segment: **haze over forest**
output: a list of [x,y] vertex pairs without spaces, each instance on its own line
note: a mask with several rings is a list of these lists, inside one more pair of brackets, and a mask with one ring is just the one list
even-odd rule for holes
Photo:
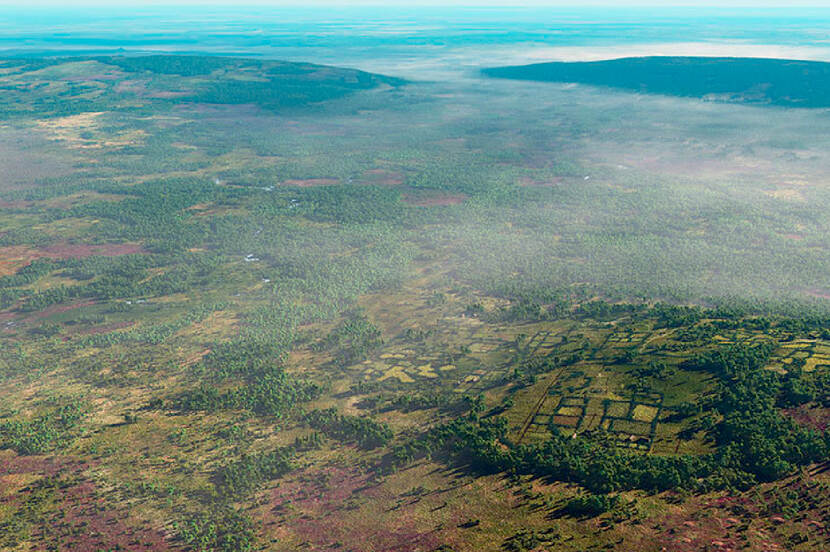
[[826,550],[830,543],[830,435],[830,88],[829,11],[819,9],[469,8],[254,8],[1,9],[0,25],[0,550],[352,550],[357,551]]

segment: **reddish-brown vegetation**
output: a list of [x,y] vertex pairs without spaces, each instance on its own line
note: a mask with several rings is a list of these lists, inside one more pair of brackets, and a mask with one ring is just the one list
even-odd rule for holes
[[49,316],[93,305],[97,302],[91,300],[87,300],[74,303],[54,305],[38,311],[27,317],[25,321],[30,322],[39,319],[45,318]]
[[[717,551],[722,552],[744,550],[769,552],[802,549],[793,547],[793,543],[806,542],[809,550],[822,549],[830,544],[830,533],[827,529],[830,519],[827,488],[814,477],[792,477],[783,483],[765,485],[754,491],[714,498],[694,499],[684,504],[682,509],[654,520],[656,524],[651,527],[657,531],[658,537],[646,539],[652,542],[656,540],[662,550],[677,552]],[[798,504],[801,510],[796,513],[792,511],[790,504]]]
[[784,410],[784,413],[792,418],[800,424],[820,431],[824,431],[830,428],[830,409],[817,406],[801,405],[797,407]]
[[95,255],[104,256],[118,256],[132,254],[144,253],[145,251],[141,245],[136,243],[102,244],[91,245],[85,244],[75,244],[64,243],[60,244],[56,244],[37,250],[38,254],[43,257],[60,259],[69,258],[83,258]]
[[90,464],[78,460],[62,458],[51,456],[19,456],[7,450],[0,453],[0,481],[6,476],[24,474],[53,477],[60,472],[71,473],[78,473],[88,468]]
[[[166,535],[160,530],[145,528],[141,523],[131,519],[126,506],[114,506],[108,503],[103,493],[87,475],[91,463],[72,458],[33,456],[17,456],[5,451],[0,457],[0,508],[10,515],[20,514],[24,524],[27,517],[25,507],[37,493],[37,502],[44,508],[48,523],[39,523],[31,528],[33,542],[43,543],[47,550],[62,551],[97,552],[101,550],[162,551],[171,549]],[[19,480],[22,475],[26,482],[22,487]]]
[[404,180],[404,176],[402,173],[379,168],[377,169],[371,169],[364,172],[363,179],[366,183],[391,186],[397,186],[403,184]]
[[805,291],[806,294],[813,297],[821,299],[830,299],[830,291],[818,289],[811,289]]
[[394,502],[395,497],[370,481],[367,475],[355,471],[337,468],[307,470],[296,480],[282,483],[271,492],[270,515],[276,515],[278,519],[265,523],[269,526],[284,523],[282,528],[301,540],[317,546],[332,546],[338,543],[350,550],[363,550],[367,552],[409,552],[413,550],[433,550],[441,544],[440,536],[431,528],[418,526],[412,511],[404,506],[398,509],[391,523],[387,517],[382,524],[373,516],[354,515],[348,512],[356,508],[352,501],[362,501],[367,499],[381,503]]
[[48,527],[41,528],[42,533],[38,535],[42,542],[52,543],[50,550],[85,552],[97,552],[101,550],[121,550],[157,552],[171,549],[166,533],[159,530],[143,526],[139,522],[130,519],[128,509],[109,505],[96,485],[87,479],[62,480],[55,490],[58,508]]
[[140,244],[134,243],[106,244],[72,244],[64,242],[35,249],[27,246],[14,246],[0,247],[0,276],[12,274],[34,260],[43,258],[56,259],[83,258],[95,255],[106,256],[116,256],[142,253],[146,252]]

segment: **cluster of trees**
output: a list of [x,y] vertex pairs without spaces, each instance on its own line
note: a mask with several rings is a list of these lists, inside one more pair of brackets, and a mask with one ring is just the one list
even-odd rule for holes
[[381,346],[383,342],[380,329],[368,319],[363,312],[356,310],[345,314],[343,320],[328,335],[315,345],[315,350],[332,350],[335,363],[340,366],[347,366],[363,360],[374,350]]
[[314,410],[308,413],[304,419],[312,428],[320,431],[332,439],[347,443],[352,442],[365,449],[373,449],[386,444],[393,438],[393,432],[386,423],[380,423],[368,417],[351,416],[338,413],[336,409],[331,408],[323,410]]
[[252,552],[255,548],[256,537],[253,523],[249,518],[232,509],[220,506],[214,509],[209,516],[203,515],[198,515],[179,522],[174,522],[173,529],[180,540],[193,549],[199,552]]
[[765,369],[775,347],[774,343],[767,342],[753,345],[739,344],[724,346],[697,356],[690,361],[689,367],[710,372],[719,379],[720,389],[710,406],[724,417],[712,430],[719,446],[718,455],[721,461],[747,472],[761,481],[772,481],[790,473],[798,466],[827,459],[830,455],[830,432],[822,434],[802,426],[780,413],[779,407],[806,403],[814,399],[812,393],[798,393],[793,391],[807,387],[805,375],[796,369],[784,375]]
[[7,275],[0,277],[0,308],[5,308],[15,304],[20,298],[33,294],[29,289],[14,289],[28,286],[55,270],[60,265],[49,259],[36,259],[29,264],[19,269],[16,273]]
[[406,182],[408,186],[416,190],[439,190],[460,193],[476,197],[483,200],[504,199],[504,195],[515,195],[514,183],[517,176],[516,169],[510,165],[501,163],[497,152],[490,152],[481,154],[480,164],[471,164],[467,156],[455,153],[441,152],[432,158],[429,163],[408,178]]
[[215,344],[209,353],[203,357],[193,371],[200,376],[204,376],[214,381],[222,381],[234,378],[243,378],[253,380],[258,376],[270,371],[279,371],[285,351],[279,342],[245,336],[241,336],[232,340]]
[[287,473],[293,468],[292,461],[294,452],[292,447],[284,447],[272,451],[255,454],[245,454],[218,469],[215,475],[216,486],[222,492],[231,495],[246,494],[256,489],[265,482],[278,478]]
[[559,536],[555,529],[552,528],[544,531],[526,530],[521,530],[507,538],[501,546],[507,552],[529,552],[536,549],[541,545],[553,545],[558,540]]
[[[45,63],[33,59],[15,68],[13,80],[0,83],[8,100],[2,110],[8,116],[21,116],[34,110],[41,116],[63,116],[87,112],[106,112],[116,107],[122,113],[140,114],[154,113],[185,101],[218,104],[254,104],[269,110],[308,109],[314,104],[348,96],[356,92],[384,85],[397,87],[404,84],[403,80],[353,70],[319,66],[310,64],[220,57],[151,55],[135,57],[54,58]],[[86,82],[45,77],[36,70],[52,66],[91,61],[129,73],[142,73],[156,90],[188,90],[187,95],[174,98],[143,96],[139,104],[123,102],[125,97],[136,99],[135,93],[115,86],[119,82],[90,75]],[[237,78],[239,74],[249,75],[255,71],[261,79]]]
[[[34,311],[75,299],[87,298],[103,300],[162,296],[207,286],[215,281],[215,272],[223,263],[218,256],[183,253],[175,256],[161,255],[127,255],[119,257],[96,256],[68,261],[61,261],[60,265],[52,263],[51,268],[60,269],[59,274],[81,280],[91,280],[85,283],[71,286],[62,285],[35,292],[26,292],[26,297],[19,309],[25,312]],[[149,269],[167,267],[163,273],[149,276]],[[41,277],[49,273],[44,269],[36,275]]]
[[592,517],[606,512],[614,508],[619,502],[619,495],[599,494],[580,494],[568,501],[563,508],[564,513],[577,517],[581,517],[585,516]]
[[245,409],[260,415],[281,418],[287,415],[296,404],[309,401],[320,396],[321,388],[319,384],[303,380],[298,380],[285,373],[282,367],[277,366],[261,372],[259,377],[255,376],[241,385],[222,391],[216,385],[203,384],[199,387],[186,391],[177,397],[175,401],[176,407],[183,411],[216,411],[226,409]]
[[637,367],[632,371],[632,375],[639,380],[650,378],[663,380],[671,376],[675,373],[675,369],[668,366],[664,361],[658,360],[653,360],[644,366]]
[[164,342],[180,330],[205,319],[212,313],[226,308],[228,304],[222,303],[202,305],[171,321],[141,327],[135,330],[110,332],[81,337],[72,341],[73,346],[80,349],[86,348],[91,346],[100,348],[121,343],[147,343],[153,345],[157,345]]
[[31,284],[54,270],[59,266],[55,261],[48,259],[35,259],[27,265],[19,269],[16,273],[0,277],[0,288],[10,288],[24,286]]
[[489,314],[488,320],[496,322],[500,321],[507,322],[536,321],[551,320],[559,318],[567,311],[567,305],[563,302],[555,302],[543,305],[531,299],[521,297],[517,301],[506,307],[501,307],[494,312]]
[[167,75],[176,75],[188,77],[207,75],[217,70],[230,70],[237,69],[245,65],[252,65],[258,62],[222,57],[199,56],[146,55],[148,56],[131,56],[127,57],[117,56],[97,57],[92,59],[104,64],[115,66],[126,72],[146,72]]
[[[249,335],[219,344],[193,368],[193,373],[201,383],[197,388],[183,392],[174,401],[177,408],[186,411],[233,409],[245,409],[260,415],[281,418],[287,415],[296,404],[318,398],[323,389],[320,384],[307,380],[294,377],[286,373],[283,363],[284,343],[269,339],[267,335]],[[238,384],[228,386],[228,382]]]
[[22,455],[44,454],[67,445],[75,437],[75,430],[84,418],[87,411],[86,405],[79,401],[75,400],[59,406],[44,414],[28,420],[13,420],[0,422],[0,448],[10,448]]
[[295,200],[296,211],[312,220],[345,224],[365,224],[384,221],[399,221],[405,212],[405,205],[401,201],[401,193],[398,189],[380,186],[344,185],[322,186],[302,189],[292,192]]
[[232,204],[251,194],[249,190],[220,186],[215,183],[196,178],[170,178],[145,182],[130,187],[117,185],[97,187],[98,192],[127,196],[121,201],[95,201],[79,205],[63,212],[54,213],[55,217],[93,217],[106,220],[111,224],[97,225],[97,234],[103,238],[128,240],[144,240],[148,249],[160,253],[181,252],[201,244],[206,234],[203,222],[185,209],[196,204],[215,201]]

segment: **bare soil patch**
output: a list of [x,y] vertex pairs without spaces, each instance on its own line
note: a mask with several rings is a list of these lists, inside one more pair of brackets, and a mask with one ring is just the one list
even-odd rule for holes
[[106,256],[118,256],[132,254],[146,253],[142,246],[136,243],[106,244],[81,244],[59,243],[36,249],[26,246],[14,246],[0,247],[0,276],[12,274],[34,260],[43,258],[54,259],[84,258],[95,255]]
[[104,256],[117,256],[142,253],[146,252],[140,244],[132,243],[90,245],[86,244],[73,244],[66,243],[52,245],[41,249],[44,257],[64,259],[67,258],[83,258],[95,255]]
[[93,305],[97,302],[93,300],[88,300],[75,303],[54,305],[42,310],[35,312],[27,317],[24,321],[29,322],[44,318],[57,314]]
[[6,247],[0,247],[0,277],[13,274],[18,270],[29,263],[37,257],[29,247],[25,246],[8,246]]
[[365,171],[363,175],[363,180],[368,183],[379,185],[394,186],[402,185],[404,181],[404,176],[402,173],[379,168]]

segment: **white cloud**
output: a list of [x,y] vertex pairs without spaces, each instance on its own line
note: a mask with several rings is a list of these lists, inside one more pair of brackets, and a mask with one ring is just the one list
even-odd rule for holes
[[796,46],[760,44],[737,42],[720,42],[716,43],[700,42],[688,42],[684,43],[667,43],[586,47],[576,46],[568,47],[533,48],[518,55],[527,63],[538,61],[594,61],[630,57],[655,56],[695,56],[718,57],[748,57],[826,61],[830,61],[830,47]]

